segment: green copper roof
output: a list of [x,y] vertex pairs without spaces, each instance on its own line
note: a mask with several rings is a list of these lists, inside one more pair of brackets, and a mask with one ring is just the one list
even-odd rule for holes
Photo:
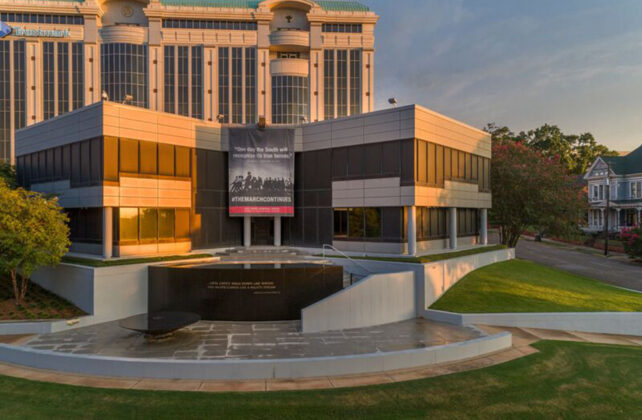
[[638,173],[642,173],[642,146],[637,148],[637,149],[625,156],[611,157],[601,157],[604,161],[608,163],[613,172],[618,175],[625,175]]
[[[205,7],[228,8],[241,8],[256,9],[261,1],[262,0],[161,0],[161,4],[169,6],[184,6]],[[328,0],[320,0],[315,2],[326,11],[369,11],[368,7],[358,2],[354,1]]]

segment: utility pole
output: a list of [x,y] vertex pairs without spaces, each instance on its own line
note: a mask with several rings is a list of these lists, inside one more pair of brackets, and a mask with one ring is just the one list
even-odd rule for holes
[[606,186],[605,184],[606,196],[606,205],[605,228],[605,238],[604,255],[608,257],[608,251],[609,229],[609,222],[610,200],[610,166],[607,162]]

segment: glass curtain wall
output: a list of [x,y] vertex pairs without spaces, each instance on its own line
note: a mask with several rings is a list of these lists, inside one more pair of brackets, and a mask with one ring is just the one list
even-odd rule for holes
[[101,44],[101,68],[102,88],[108,95],[110,100],[116,102],[124,102],[127,95],[131,95],[132,99],[129,103],[136,106],[143,107],[148,107],[148,45],[139,45],[124,43]]
[[297,76],[272,76],[272,122],[275,124],[299,124],[303,122],[304,118],[309,120],[309,78]]
[[218,66],[219,77],[218,84],[219,91],[218,96],[219,113],[222,117],[221,122],[225,123],[242,124],[254,123],[258,120],[257,113],[257,68],[257,52],[255,48],[227,47],[221,47],[217,50],[219,55]]
[[360,114],[362,107],[362,50],[326,50],[324,53],[324,103],[325,119],[330,119]]
[[0,41],[0,162],[10,159],[11,116],[11,112],[10,101],[11,103],[10,92],[11,77],[10,70],[10,41]]

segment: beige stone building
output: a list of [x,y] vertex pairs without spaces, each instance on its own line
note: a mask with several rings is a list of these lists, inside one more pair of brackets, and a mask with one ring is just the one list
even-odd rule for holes
[[[344,251],[371,254],[421,254],[437,250],[486,243],[487,209],[491,207],[490,180],[491,147],[489,134],[416,105],[378,111],[374,110],[374,29],[379,16],[355,1],[269,0],[214,0],[88,1],[0,0],[0,143],[0,157],[15,159],[21,183],[31,189],[58,194],[70,217],[74,252],[113,256],[185,252],[191,249],[218,249],[246,245],[284,245],[317,249],[327,244]],[[291,214],[286,217],[232,217],[229,194],[233,178],[229,171],[231,130],[260,131],[264,125],[294,138]]]

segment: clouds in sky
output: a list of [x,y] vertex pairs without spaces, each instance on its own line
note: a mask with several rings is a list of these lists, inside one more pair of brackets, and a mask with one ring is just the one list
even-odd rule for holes
[[547,123],[557,124],[566,132],[591,132],[603,143],[617,150],[631,150],[642,143],[642,2],[635,0],[604,1],[600,0],[362,0],[381,16],[377,30],[376,95],[378,108],[387,107],[387,98],[396,96],[401,104],[418,103],[479,127],[491,122],[510,126],[514,131],[526,130]]

